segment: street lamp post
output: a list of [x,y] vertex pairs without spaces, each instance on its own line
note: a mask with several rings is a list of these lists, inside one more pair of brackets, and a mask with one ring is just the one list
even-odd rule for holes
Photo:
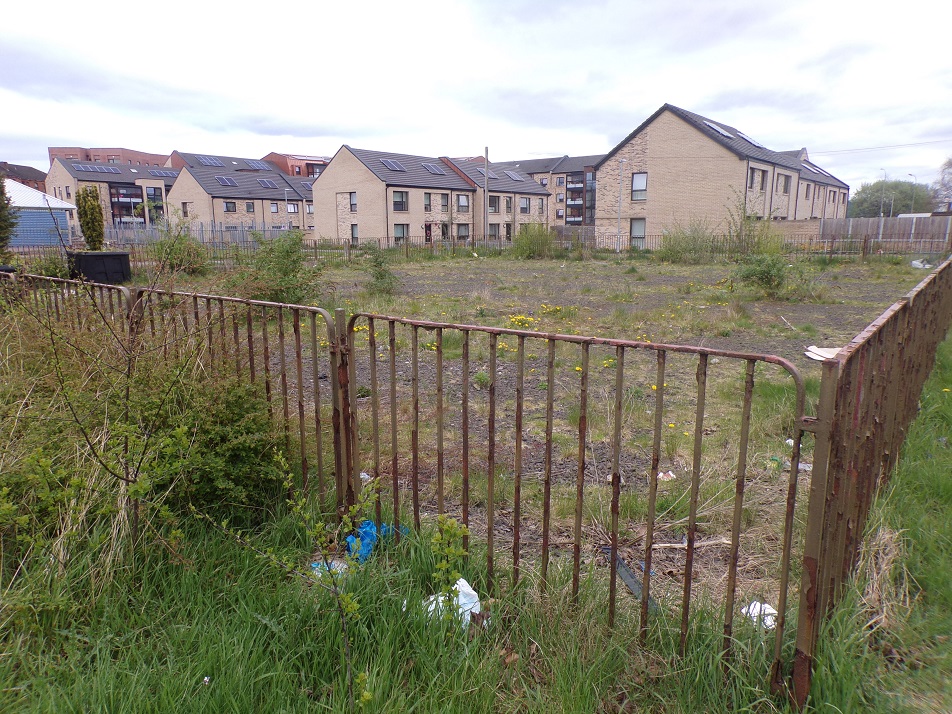
[[914,174],[910,173],[908,175],[913,178],[912,195],[911,208],[910,212],[915,213],[914,207],[915,205],[915,201],[917,181],[917,177]]
[[880,169],[884,175],[882,185],[881,200],[880,215],[881,219],[884,215],[885,190],[886,178],[886,173],[885,169]]
[[621,216],[622,198],[623,176],[624,166],[628,161],[622,157],[619,161],[619,180],[618,215],[616,231],[618,235],[618,241],[621,241]]

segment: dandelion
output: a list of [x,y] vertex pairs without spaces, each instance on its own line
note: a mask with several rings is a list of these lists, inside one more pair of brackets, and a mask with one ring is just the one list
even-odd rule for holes
[[682,432],[684,436],[690,436],[690,433],[687,431],[683,431],[685,432]]
[[668,426],[669,428],[673,428],[677,425],[674,423],[669,423]]
[[941,391],[946,392],[950,392],[950,389],[949,388],[945,388]]
[[575,369],[576,372],[582,372],[582,367],[580,366],[576,366]]

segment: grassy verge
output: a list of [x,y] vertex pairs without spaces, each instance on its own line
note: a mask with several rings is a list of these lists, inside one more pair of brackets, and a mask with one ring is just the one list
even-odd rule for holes
[[817,711],[952,712],[952,568],[949,563],[952,552],[952,394],[952,342],[947,341],[940,347],[934,371],[921,396],[919,416],[910,429],[895,476],[871,513],[865,561],[873,564],[854,584],[832,618],[819,656],[811,703]]

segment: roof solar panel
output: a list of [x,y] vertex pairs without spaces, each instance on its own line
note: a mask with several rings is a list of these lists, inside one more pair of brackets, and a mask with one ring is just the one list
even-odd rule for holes
[[177,172],[171,170],[151,169],[149,171],[150,175],[158,177],[177,177]]
[[258,170],[271,170],[271,166],[267,162],[260,160],[255,160],[247,159],[245,161],[248,166],[253,169]]
[[[498,179],[498,177],[495,173],[490,170],[488,173],[488,177],[491,179]],[[487,173],[485,169],[481,168],[477,168],[477,171],[481,174],[485,176]]]
[[406,169],[399,161],[391,159],[381,159],[381,162],[389,169],[395,171],[406,172]]
[[703,120],[705,124],[720,134],[725,137],[733,139],[735,137],[724,129],[713,122],[707,120]]
[[238,185],[234,178],[226,176],[215,176],[216,180],[223,186],[238,186]]
[[767,148],[743,133],[738,131],[738,135],[745,140],[755,146],[761,148]]
[[446,175],[446,171],[440,166],[432,163],[427,163],[425,162],[421,165],[430,173],[436,175]]
[[312,182],[302,182],[302,186],[306,189],[308,190],[312,190]]
[[270,179],[263,179],[259,178],[257,180],[260,185],[265,188],[273,188],[275,189],[279,187],[276,182]]
[[504,173],[511,179],[515,181],[524,181],[523,177],[517,173],[513,171],[509,170],[505,170]]
[[202,165],[207,166],[223,167],[224,163],[216,157],[212,156],[199,155],[197,158]]

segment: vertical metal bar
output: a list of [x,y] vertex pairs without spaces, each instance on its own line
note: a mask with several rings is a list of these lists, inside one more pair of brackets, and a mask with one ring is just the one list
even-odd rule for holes
[[396,540],[400,540],[400,509],[399,490],[397,429],[396,366],[396,347],[395,324],[392,320],[388,324],[389,348],[390,394],[391,468],[394,528]]
[[314,411],[318,488],[319,499],[322,503],[326,497],[326,485],[323,466],[323,444],[320,387],[320,363],[318,350],[317,329],[317,314],[310,311],[309,316],[310,344],[311,352],[312,385],[314,405]]
[[297,389],[298,425],[300,454],[302,475],[302,488],[304,499],[308,498],[310,494],[305,417],[303,361],[303,354],[300,314],[300,308],[294,307],[293,312],[293,330],[295,346],[295,358]]
[[241,377],[240,336],[238,320],[238,308],[236,304],[231,304],[230,309],[232,328],[233,346],[234,350],[233,355],[236,377],[240,381]]
[[513,584],[517,585],[519,581],[520,553],[521,508],[521,485],[523,465],[523,429],[524,395],[525,349],[525,339],[524,335],[519,335],[517,351],[516,394],[514,465],[514,500],[513,523]]
[[489,334],[489,380],[488,391],[489,406],[488,423],[487,482],[487,589],[491,594],[493,590],[494,560],[494,510],[496,431],[496,383],[498,336],[495,332]]
[[436,328],[436,381],[437,403],[436,407],[437,431],[437,501],[438,515],[444,513],[444,409],[443,360],[443,328]]
[[289,395],[287,375],[285,331],[284,305],[279,305],[277,310],[280,378],[282,393],[283,425],[286,451],[290,452],[290,428]]
[[266,400],[268,405],[269,415],[273,420],[274,416],[273,412],[272,391],[269,336],[268,331],[268,315],[266,306],[262,306],[262,322],[261,326],[262,334],[263,359],[264,373],[264,380]]
[[344,506],[349,509],[355,505],[359,490],[359,477],[356,472],[357,461],[355,452],[356,440],[354,433],[355,427],[352,411],[352,389],[350,383],[351,371],[350,338],[345,310],[337,307],[334,314],[337,345],[336,380],[338,388],[338,413],[337,422],[341,434],[340,438],[343,460],[341,471],[342,484],[344,488]]
[[723,652],[726,668],[732,642],[732,632],[739,550],[740,531],[742,526],[743,504],[746,479],[747,456],[754,378],[755,360],[747,360],[746,369],[737,470],[735,482],[735,494],[732,524],[730,553],[728,567],[728,578],[725,609]]
[[416,530],[420,530],[419,473],[419,413],[420,409],[419,400],[419,326],[413,325],[411,332],[411,342],[412,365],[411,369],[412,409],[413,413],[411,431],[411,479],[414,526]]
[[[462,449],[462,515],[463,523],[468,529],[469,521],[469,381],[470,359],[470,334],[469,330],[463,330],[463,337],[461,396],[461,427]],[[469,538],[467,533],[464,537],[464,549],[468,551],[469,547]]]
[[612,442],[612,469],[611,480],[612,484],[610,539],[610,572],[608,626],[614,627],[617,590],[617,572],[620,484],[621,480],[620,469],[620,458],[623,396],[624,382],[624,367],[625,351],[622,346],[616,346],[616,366],[615,381],[614,418]]
[[377,372],[377,350],[375,326],[374,320],[371,316],[368,320],[368,348],[370,355],[369,367],[370,371],[370,381],[372,420],[373,466],[373,472],[374,484],[377,490],[374,498],[375,502],[375,522],[379,531],[382,522],[380,487],[379,479],[380,473],[379,409],[379,382]]
[[228,355],[226,336],[226,324],[224,312],[224,301],[220,298],[217,300],[218,306],[219,336],[220,340],[221,356],[223,371],[226,370]]
[[256,382],[255,353],[252,306],[249,304],[246,305],[246,332],[248,351],[249,377],[252,384]]
[[212,317],[213,313],[211,306],[212,300],[209,298],[204,298],[205,336],[209,358],[209,367],[214,370],[215,360],[215,349],[213,323]]
[[550,511],[551,495],[552,447],[554,408],[554,386],[555,340],[549,338],[547,342],[547,380],[546,403],[545,449],[544,464],[543,499],[543,522],[541,575],[540,588],[544,594],[547,588],[548,565],[549,559],[549,533],[551,516]]
[[582,352],[582,370],[580,378],[580,405],[578,427],[578,445],[576,487],[575,521],[574,526],[573,561],[572,596],[573,604],[577,604],[579,588],[581,552],[581,532],[583,509],[584,484],[586,463],[587,413],[590,348],[588,343],[581,344]]
[[698,356],[697,381],[697,401],[695,422],[692,474],[685,568],[679,652],[683,657],[685,650],[690,609],[690,600],[693,578],[694,549],[696,534],[696,523],[700,476],[706,389],[708,355],[701,352]]
[[814,459],[803,549],[799,610],[792,680],[793,697],[796,704],[801,708],[807,700],[812,678],[812,669],[819,623],[823,613],[820,609],[823,605],[820,595],[820,576],[825,535],[825,515],[827,496],[831,481],[829,473],[833,423],[836,409],[839,363],[834,360],[826,360],[823,364],[815,431]]
[[666,352],[660,349],[656,354],[657,365],[654,416],[654,426],[651,465],[649,473],[649,493],[645,543],[644,568],[642,586],[639,639],[643,645],[646,640],[648,625],[653,549],[653,540],[656,512],[659,463],[660,465],[661,437],[664,422],[663,420],[666,371]]

